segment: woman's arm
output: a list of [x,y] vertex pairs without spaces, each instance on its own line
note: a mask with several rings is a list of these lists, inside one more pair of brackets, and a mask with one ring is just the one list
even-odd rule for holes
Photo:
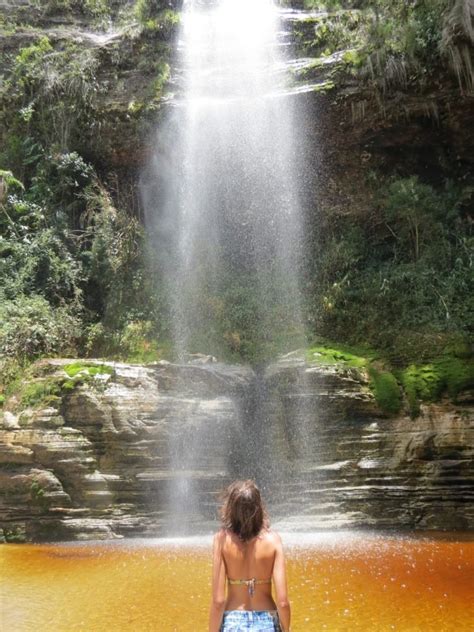
[[209,632],[219,632],[221,626],[223,614],[225,606],[225,585],[226,575],[224,562],[222,554],[223,532],[219,532],[214,536],[213,547],[212,585],[212,592],[209,621]]
[[281,625],[283,632],[289,632],[290,628],[291,611],[288,596],[285,561],[282,543],[280,536],[275,533],[276,543],[275,562],[274,560],[273,578],[277,609]]

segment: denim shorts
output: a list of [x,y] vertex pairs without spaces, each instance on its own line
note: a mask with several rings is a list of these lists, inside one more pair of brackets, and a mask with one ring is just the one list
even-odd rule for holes
[[224,611],[223,622],[219,632],[281,632],[281,628],[279,622],[277,611],[257,611],[233,610],[233,611]]

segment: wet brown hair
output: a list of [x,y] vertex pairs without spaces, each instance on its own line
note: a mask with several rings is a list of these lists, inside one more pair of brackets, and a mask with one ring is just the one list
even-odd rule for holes
[[269,520],[261,498],[260,490],[252,479],[243,481],[236,481],[229,485],[225,491],[223,497],[223,503],[220,511],[220,515],[223,528],[229,530],[235,534],[243,541],[248,541],[259,534],[262,530],[269,528]]

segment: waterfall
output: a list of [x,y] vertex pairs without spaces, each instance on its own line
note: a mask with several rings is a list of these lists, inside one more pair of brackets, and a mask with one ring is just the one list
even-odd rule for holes
[[[303,234],[299,195],[298,122],[288,90],[279,10],[271,0],[186,0],[183,11],[175,75],[177,90],[168,119],[159,125],[153,160],[143,180],[143,194],[149,232],[156,254],[168,307],[176,356],[182,361],[191,353],[205,353],[229,360],[236,359],[260,368],[277,355],[305,344],[300,291]],[[246,447],[242,446],[239,473],[262,477],[274,455],[262,428],[268,402],[259,376],[249,389],[249,401],[240,407]],[[176,455],[176,483],[172,492],[174,503],[187,508],[191,483],[184,473],[192,469],[195,446],[184,449],[181,445],[171,444],[171,452]]]
[[270,0],[225,0],[209,3],[187,1],[183,14],[179,50],[178,74],[180,89],[171,116],[159,129],[154,162],[145,192],[145,204],[163,275],[163,283],[171,314],[172,333],[178,357],[194,351],[221,357],[238,356],[257,362],[297,346],[302,334],[301,313],[298,285],[301,243],[300,207],[297,190],[298,168],[291,99],[282,93],[286,77],[282,67],[278,11]]

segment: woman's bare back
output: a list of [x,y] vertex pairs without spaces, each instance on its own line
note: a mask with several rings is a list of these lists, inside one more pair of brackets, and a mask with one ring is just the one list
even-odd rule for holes
[[265,530],[247,542],[242,542],[238,536],[229,531],[223,531],[219,532],[222,539],[222,555],[226,571],[226,575],[229,580],[257,580],[255,584],[228,584],[228,590],[226,604],[226,610],[275,610],[276,606],[272,596],[272,589],[271,582],[278,542],[278,536],[271,531]]

